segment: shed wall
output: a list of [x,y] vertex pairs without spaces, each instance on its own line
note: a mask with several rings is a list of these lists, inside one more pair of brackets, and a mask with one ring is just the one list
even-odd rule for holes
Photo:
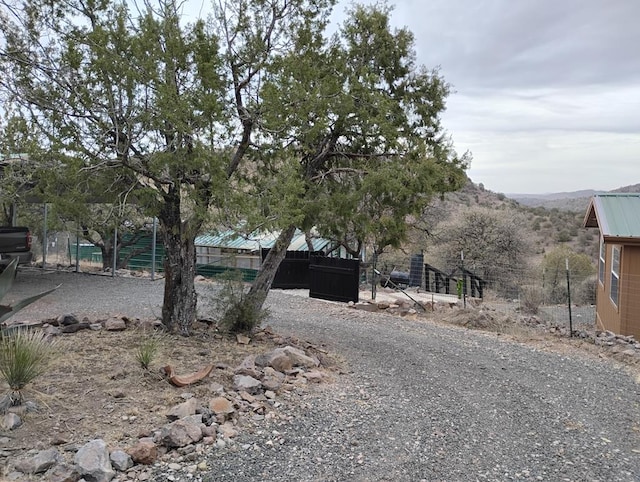
[[621,262],[621,329],[620,333],[626,335],[634,335],[635,339],[640,339],[640,246],[624,246]]
[[[611,331],[615,333],[621,333],[621,323],[619,310],[610,298],[611,280],[612,245],[605,243],[605,279],[604,286],[598,282],[596,307],[597,315],[597,323],[599,328]],[[623,253],[621,249],[621,262],[624,258]]]

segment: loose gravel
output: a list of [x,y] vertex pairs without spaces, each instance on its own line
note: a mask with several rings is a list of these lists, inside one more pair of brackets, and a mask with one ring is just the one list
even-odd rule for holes
[[[419,481],[497,481],[512,480],[627,481],[640,480],[640,387],[635,376],[616,362],[579,355],[562,355],[506,340],[493,334],[353,310],[342,305],[297,297],[273,290],[266,302],[271,313],[267,323],[280,333],[293,335],[321,346],[344,360],[343,371],[334,382],[291,394],[283,405],[283,417],[253,423],[228,447],[211,449],[204,459],[208,469],[194,474],[174,473],[169,480],[158,466],[153,480],[252,481]],[[139,317],[159,313],[163,283],[139,279],[94,277],[65,274],[33,275],[20,273],[32,282],[17,284],[11,296],[63,281],[63,285],[46,307],[57,314],[60,308],[89,315],[107,304],[110,311]]]

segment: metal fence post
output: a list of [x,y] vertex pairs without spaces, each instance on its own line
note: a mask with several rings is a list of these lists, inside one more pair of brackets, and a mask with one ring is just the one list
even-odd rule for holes
[[114,230],[113,251],[112,276],[113,277],[115,277],[115,273],[117,266],[117,254],[118,256],[117,250],[118,230],[117,225]]
[[152,238],[152,248],[151,271],[151,279],[153,282],[155,278],[156,258],[156,248],[157,226],[157,219],[154,215],[153,221]]
[[570,278],[569,263],[568,258],[565,259],[566,263],[566,268],[567,290],[567,295],[568,307],[569,317],[570,337],[573,337],[572,320],[571,302],[570,285]]
[[42,239],[43,246],[43,260],[42,267],[45,268],[46,266],[46,262],[48,247],[48,243],[47,220],[47,216],[48,212],[47,203],[44,203],[44,211],[43,240]]

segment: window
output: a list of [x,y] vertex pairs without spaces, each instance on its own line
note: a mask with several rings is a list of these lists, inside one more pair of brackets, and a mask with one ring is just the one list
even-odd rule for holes
[[599,280],[600,284],[604,286],[605,282],[605,256],[606,250],[605,246],[604,241],[602,238],[600,241],[599,268]]
[[620,262],[620,246],[613,246],[612,249],[611,279],[610,298],[617,307],[619,303]]

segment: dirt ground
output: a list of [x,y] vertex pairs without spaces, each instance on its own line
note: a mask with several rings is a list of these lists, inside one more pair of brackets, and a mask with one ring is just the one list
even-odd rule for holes
[[[0,432],[0,451],[1,475],[5,475],[9,459],[20,455],[32,449],[41,450],[56,446],[62,451],[72,451],[88,440],[102,438],[112,447],[126,448],[132,445],[139,436],[168,423],[165,414],[167,409],[183,401],[181,394],[188,392],[204,400],[213,397],[212,384],[220,384],[228,390],[232,387],[233,370],[247,355],[265,353],[282,344],[294,343],[298,340],[283,339],[267,330],[253,336],[248,344],[239,343],[235,336],[223,335],[204,323],[198,323],[192,338],[164,335],[157,355],[148,370],[142,368],[136,358],[137,349],[146,334],[136,327],[136,321],[131,321],[125,331],[93,331],[88,329],[56,337],[56,355],[45,374],[33,381],[24,391],[25,402],[31,401],[37,404],[37,412],[18,412],[24,424],[15,430]],[[195,372],[211,363],[216,365],[209,377],[194,385],[181,388],[171,385],[163,374],[162,366],[171,365],[179,375]],[[8,386],[3,383],[0,387],[0,392],[8,393]]]
[[[199,322],[191,338],[165,335],[160,349],[149,370],[143,369],[136,359],[136,351],[145,334],[139,327],[140,320],[130,320],[125,331],[85,330],[56,337],[58,353],[46,373],[29,385],[24,394],[26,400],[36,401],[37,411],[20,414],[24,424],[16,430],[0,432],[0,475],[7,475],[8,461],[33,449],[44,450],[54,445],[70,453],[87,440],[102,438],[112,447],[127,448],[140,436],[167,423],[165,415],[167,409],[183,401],[181,394],[188,392],[204,400],[212,397],[211,384],[218,383],[228,389],[232,386],[233,370],[249,354],[265,353],[284,343],[300,344],[299,340],[286,340],[267,330],[257,333],[248,344],[239,343],[235,336],[221,334],[214,326]],[[485,326],[477,326],[473,310],[451,310],[448,315],[437,312],[418,321],[444,323],[486,330],[488,336],[502,336],[532,345],[539,349],[598,357],[614,355],[586,341],[555,335],[537,327],[521,326],[500,318]],[[216,366],[208,378],[190,387],[180,388],[171,385],[162,374],[162,366],[172,365],[178,374],[192,373],[213,362]],[[636,371],[638,362],[627,364]],[[0,392],[5,393],[9,388],[2,384]]]

